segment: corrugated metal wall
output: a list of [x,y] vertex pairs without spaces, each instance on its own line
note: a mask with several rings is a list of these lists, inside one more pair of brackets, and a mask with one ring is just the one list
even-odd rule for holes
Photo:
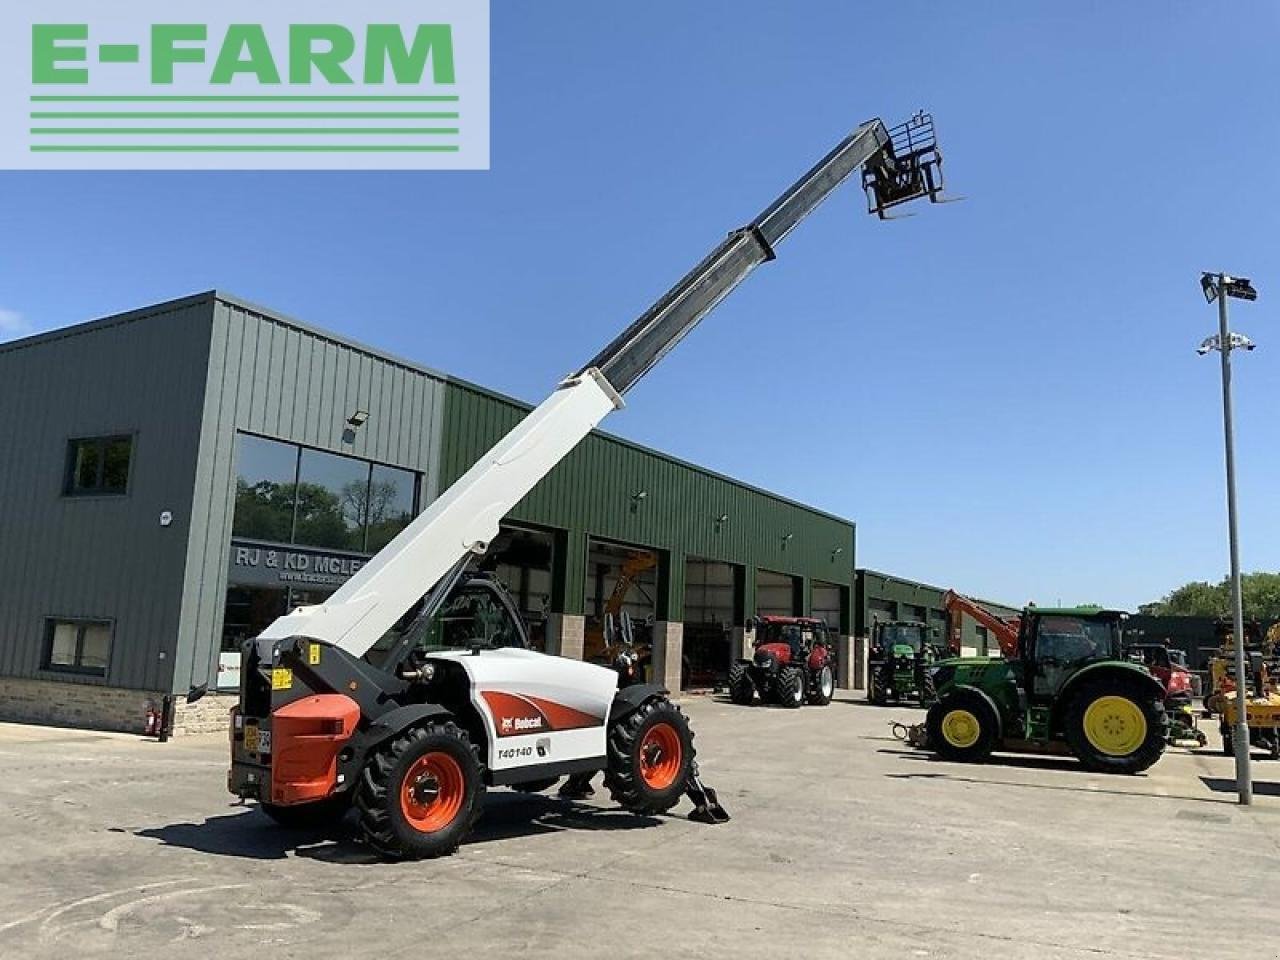
[[[58,679],[150,690],[167,689],[178,627],[211,314],[206,299],[190,299],[69,329],[0,348],[0,407],[5,422],[0,432],[0,674],[29,678],[41,676],[45,617],[109,618],[115,622],[108,676],[102,680],[57,673]],[[69,498],[62,495],[69,439],[116,434],[135,434],[128,493],[120,497]],[[162,529],[158,518],[165,509],[174,513],[173,525]]]
[[[939,642],[946,642],[946,617],[942,605],[944,588],[907,580],[871,570],[859,569],[856,574],[856,591],[855,632],[860,636],[869,636],[874,613],[883,613],[890,619],[910,620],[919,618],[921,612],[927,613],[927,623],[939,628]],[[982,650],[975,623],[966,616],[961,645]],[[1019,610],[985,601],[979,601],[991,612],[1001,617],[1018,615]]]
[[[190,663],[191,682],[203,683],[216,663],[221,634],[232,518],[237,430],[422,472],[422,502],[427,502],[436,495],[443,402],[443,381],[407,364],[375,354],[221,294],[213,308],[209,387],[205,399],[191,546],[186,583],[179,663]],[[359,409],[371,414],[351,444],[342,440],[347,419]],[[188,676],[175,676],[175,689],[187,690]]]
[[[852,585],[853,524],[605,435],[593,433],[511,513],[514,520],[570,529],[575,540],[591,537],[657,548],[674,554],[760,567],[807,578]],[[441,487],[453,481],[524,415],[528,407],[468,385],[450,382],[446,395]],[[566,612],[581,612],[583,563],[567,565]],[[667,616],[679,619],[683,578],[676,576]],[[632,500],[642,489],[648,495],[641,501]]]

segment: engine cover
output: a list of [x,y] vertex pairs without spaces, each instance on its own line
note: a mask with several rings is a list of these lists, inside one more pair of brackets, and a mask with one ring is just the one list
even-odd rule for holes
[[573,761],[606,757],[606,726],[619,679],[613,670],[588,663],[515,648],[471,652],[453,651],[431,654],[430,660],[456,662],[470,679],[470,699],[485,724],[488,743],[487,767],[494,772]]

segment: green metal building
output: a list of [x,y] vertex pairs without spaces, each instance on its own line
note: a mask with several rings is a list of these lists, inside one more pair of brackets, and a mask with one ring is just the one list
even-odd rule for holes
[[[138,730],[148,704],[175,694],[179,731],[221,727],[228,703],[214,695],[187,706],[192,688],[232,689],[237,681],[238,645],[291,606],[321,601],[466,469],[529,408],[522,403],[223,294],[211,292],[0,345],[0,405],[9,417],[0,444],[0,715],[9,718]],[[853,523],[600,432],[590,437],[512,512],[487,561],[516,595],[538,645],[560,655],[592,657],[604,613],[627,611],[653,644],[655,675],[670,686],[713,685],[749,640],[745,627],[754,613],[821,615],[847,639],[854,629]]]
[[[854,621],[854,632],[860,638],[868,638],[876,621],[908,620],[926,623],[936,630],[940,640],[945,640],[948,626],[943,597],[948,589],[897,577],[871,569],[857,569],[855,576],[856,607]],[[1000,650],[995,638],[989,638],[984,628],[965,616],[962,628],[961,649],[969,654],[999,656]],[[985,600],[977,600],[980,605],[995,616],[1005,618],[1019,615],[1020,610]]]

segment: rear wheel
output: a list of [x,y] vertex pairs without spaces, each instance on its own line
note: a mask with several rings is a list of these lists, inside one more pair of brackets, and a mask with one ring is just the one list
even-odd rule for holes
[[782,707],[791,709],[798,708],[805,702],[805,685],[803,671],[798,667],[789,665],[780,667],[774,678],[774,685],[778,701]]
[[262,802],[259,806],[261,811],[282,827],[293,829],[318,829],[331,826],[341,821],[351,807],[351,797],[349,793],[334,795],[318,801],[286,806]]
[[380,748],[364,768],[356,797],[362,835],[367,842],[384,855],[396,858],[425,858],[449,854],[456,850],[479,814],[484,789],[479,758],[466,733],[453,723],[434,723],[408,729]]
[[1137,689],[1135,683],[1093,683],[1073,697],[1067,708],[1065,720],[1065,734],[1072,751],[1087,768],[1099,772],[1132,774],[1147,769],[1159,759],[1165,749],[1168,724],[1162,700],[1153,693]]
[[608,737],[608,765],[604,780],[614,802],[633,812],[647,814],[663,813],[674,806],[683,795],[688,774],[694,759],[693,734],[682,711],[665,697],[657,697],[647,701],[636,710],[612,725]]
[[998,737],[998,718],[988,701],[975,692],[960,690],[937,701],[929,709],[926,720],[929,746],[943,759],[962,762],[983,762],[991,755]]
[[728,684],[729,695],[733,703],[741,705],[749,705],[753,704],[755,696],[754,684],[751,678],[748,664],[741,662],[736,662],[730,665]]
[[812,704],[822,706],[828,705],[833,698],[835,685],[834,672],[830,664],[824,664],[813,675],[809,699]]

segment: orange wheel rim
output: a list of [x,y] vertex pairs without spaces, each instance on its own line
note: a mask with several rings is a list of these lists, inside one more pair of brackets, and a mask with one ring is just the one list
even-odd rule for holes
[[655,725],[648,730],[641,741],[639,752],[640,775],[646,785],[653,790],[663,790],[674,784],[681,770],[683,750],[680,737],[674,726],[664,722]]
[[464,774],[458,761],[444,752],[430,752],[414,761],[403,781],[401,789],[401,810],[411,826],[422,832],[434,832],[445,828],[454,821],[462,807],[466,791]]

